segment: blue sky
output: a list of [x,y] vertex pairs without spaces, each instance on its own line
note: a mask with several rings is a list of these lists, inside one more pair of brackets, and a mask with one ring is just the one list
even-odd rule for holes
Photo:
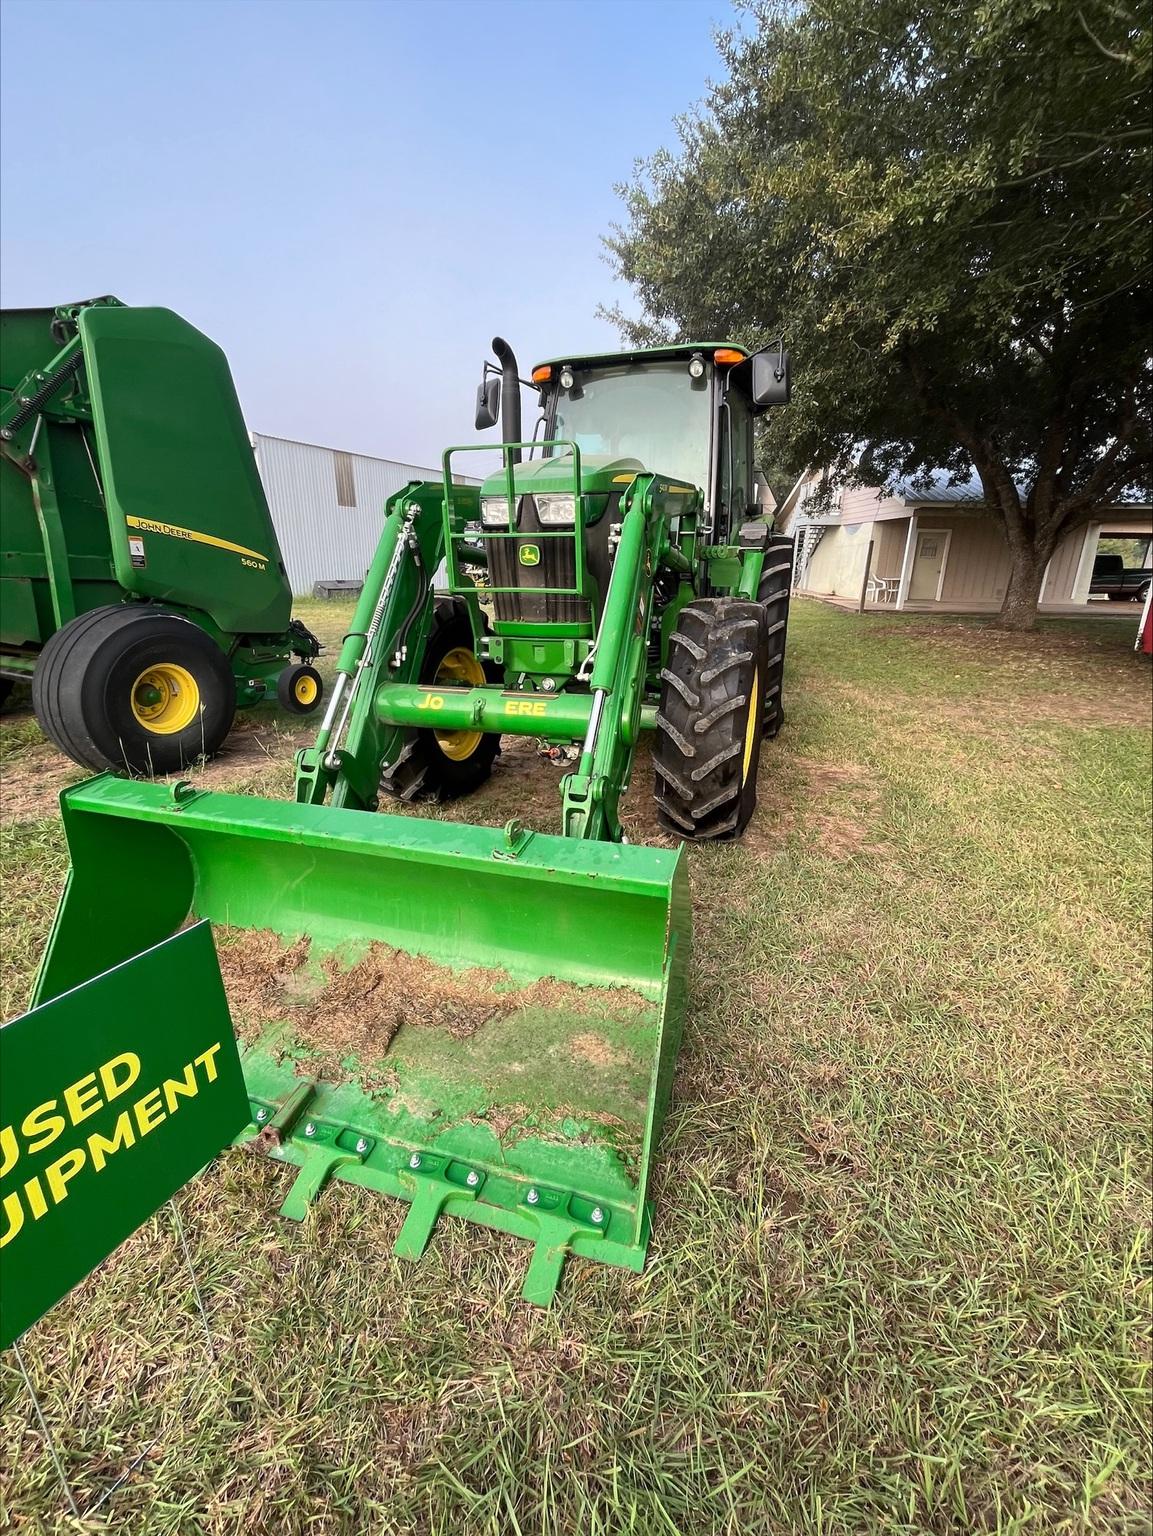
[[427,464],[450,442],[475,441],[471,417],[480,364],[494,331],[512,340],[523,368],[552,352],[616,345],[616,332],[595,316],[596,304],[626,296],[603,261],[598,237],[622,211],[612,186],[629,175],[633,160],[674,141],[673,118],[700,98],[719,69],[711,29],[732,19],[725,0],[140,0],[3,0],[3,172],[0,207],[0,296],[5,307],[47,306],[110,291],[129,303],[170,306],[212,336],[228,353],[251,428]]

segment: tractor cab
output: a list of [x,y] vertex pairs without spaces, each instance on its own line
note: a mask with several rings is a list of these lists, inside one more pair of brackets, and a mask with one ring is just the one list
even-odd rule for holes
[[[731,343],[690,343],[612,354],[576,355],[539,363],[523,382],[509,345],[497,337],[492,345],[501,367],[487,362],[477,398],[477,430],[502,423],[504,464],[481,486],[481,536],[486,546],[496,633],[514,635],[525,625],[562,626],[570,637],[591,637],[602,611],[622,505],[639,477],[658,476],[663,494],[676,497],[669,535],[690,563],[709,545],[726,545],[755,508],[753,417],[789,397],[789,359],[781,346],[754,355]],[[521,443],[520,390],[525,382],[539,394],[539,417],[530,442]]]

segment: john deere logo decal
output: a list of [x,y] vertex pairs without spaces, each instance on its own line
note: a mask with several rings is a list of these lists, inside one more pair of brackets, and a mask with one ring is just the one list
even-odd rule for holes
[[524,566],[537,566],[540,562],[540,552],[539,547],[533,544],[525,544],[520,547],[519,554],[519,561]]

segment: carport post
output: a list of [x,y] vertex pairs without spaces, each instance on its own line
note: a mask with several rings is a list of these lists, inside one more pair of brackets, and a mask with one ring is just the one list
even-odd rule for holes
[[910,517],[899,582],[897,598],[895,606],[897,610],[904,609],[911,577],[911,570],[916,542],[918,519],[917,512],[912,512]]
[[868,545],[861,591],[858,608],[858,612],[863,612],[865,608],[868,587],[871,571],[871,566],[874,548],[874,541],[871,537]]

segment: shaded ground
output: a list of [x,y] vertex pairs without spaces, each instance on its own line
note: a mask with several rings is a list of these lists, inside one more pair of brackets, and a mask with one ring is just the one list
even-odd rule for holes
[[[551,1313],[520,1304],[526,1247],[449,1221],[416,1268],[391,1256],[403,1208],[352,1189],[330,1189],[300,1227],[279,1220],[285,1170],[241,1154],[224,1157],[180,1199],[217,1342],[219,1366],[206,1366],[176,1237],[162,1214],[30,1334],[25,1352],[82,1493],[99,1493],[154,1434],[158,1448],[114,1502],[106,1529],[159,1536],[577,1533],[953,1536],[1148,1531],[1150,681],[1122,626],[1045,623],[1038,641],[1005,643],[979,622],[903,622],[799,602],[792,631],[784,733],[763,752],[758,813],[744,844],[691,851],[696,960],[685,1040],[656,1181],[653,1249],[642,1277],[573,1262]],[[41,947],[65,865],[57,822],[49,814],[8,829],[3,846],[7,982],[18,994]],[[0,1529],[64,1532],[50,1466],[10,1365],[0,1364],[4,1411]],[[476,811],[491,822],[555,806],[555,771],[507,753]],[[643,766],[627,814],[648,816]],[[279,793],[283,758],[261,772]]]

